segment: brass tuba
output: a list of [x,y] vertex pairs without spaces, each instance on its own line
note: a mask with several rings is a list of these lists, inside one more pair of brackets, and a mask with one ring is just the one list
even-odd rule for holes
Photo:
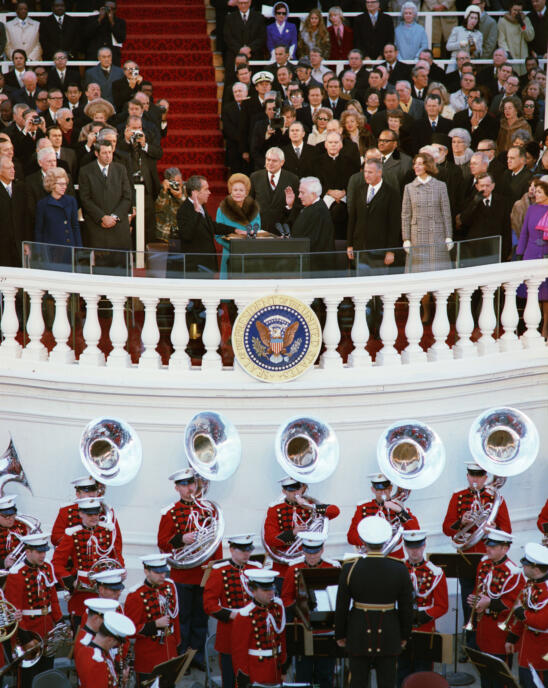
[[520,474],[530,467],[536,459],[539,451],[539,436],[535,425],[528,416],[516,409],[507,407],[489,409],[477,417],[470,428],[468,440],[470,451],[475,462],[494,477],[486,488],[495,498],[490,506],[484,506],[478,493],[474,499],[472,511],[473,521],[462,527],[453,537],[453,544],[461,551],[467,551],[485,537],[487,527],[492,527],[503,499],[499,491],[505,483],[507,477]]
[[[275,443],[276,460],[288,475],[296,480],[305,484],[316,483],[326,479],[335,471],[339,460],[339,445],[336,435],[330,426],[317,418],[297,416],[290,419],[280,426],[277,432]],[[287,549],[273,548],[266,543],[263,523],[262,540],[265,550],[274,561],[286,565],[293,565],[302,555],[302,543],[300,539],[295,540]],[[310,508],[310,517],[298,525],[304,525],[309,532],[322,532],[327,535],[328,519],[317,514],[315,506],[318,502],[307,495],[304,499]]]
[[32,490],[29,483],[19,458],[12,438],[10,436],[10,442],[7,448],[0,457],[0,497],[4,497],[4,489],[6,484],[10,482],[18,482],[29,489],[32,495]]
[[207,411],[196,414],[187,425],[185,432],[185,449],[190,465],[199,476],[201,483],[199,493],[194,497],[195,504],[208,514],[205,520],[200,524],[196,518],[194,529],[197,535],[195,541],[174,550],[168,561],[173,568],[186,569],[201,565],[213,555],[222,540],[224,529],[224,518],[220,507],[214,502],[204,498],[209,482],[225,480],[235,472],[239,465],[241,457],[241,443],[238,431],[228,419],[218,413]]
[[80,458],[85,468],[95,480],[106,485],[117,486],[123,485],[135,478],[142,464],[142,449],[140,440],[131,426],[124,421],[110,417],[101,417],[93,420],[87,425],[82,434],[80,444]]
[[[408,498],[412,489],[421,489],[430,485],[436,481],[444,470],[446,457],[443,443],[435,431],[427,425],[415,420],[410,420],[391,425],[383,433],[377,442],[377,458],[380,471],[398,488],[391,499],[401,504]],[[393,526],[392,538],[383,546],[382,553],[387,556],[400,544],[403,531],[403,526]]]

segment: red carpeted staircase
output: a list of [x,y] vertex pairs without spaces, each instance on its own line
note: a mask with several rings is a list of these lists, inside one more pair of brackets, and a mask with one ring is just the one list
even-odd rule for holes
[[134,59],[139,65],[144,78],[153,82],[155,99],[163,97],[169,99],[168,134],[162,141],[164,154],[158,166],[160,172],[171,166],[179,167],[185,180],[193,174],[199,173],[206,177],[214,194],[224,196],[226,192],[223,142],[218,113],[217,86],[210,39],[207,32],[205,0],[125,0],[120,4],[119,13],[127,22],[127,39],[123,48],[123,60]]

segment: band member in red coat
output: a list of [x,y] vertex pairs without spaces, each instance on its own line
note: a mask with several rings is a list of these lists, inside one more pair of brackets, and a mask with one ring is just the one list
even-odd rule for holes
[[[347,534],[347,543],[361,548],[364,544],[358,533],[358,525],[364,517],[377,516],[385,518],[390,524],[393,531],[401,527],[405,530],[416,530],[420,528],[417,518],[398,501],[390,499],[393,485],[383,473],[370,474],[371,490],[375,499],[358,504]],[[401,538],[390,552],[390,556],[403,559],[404,555]]]
[[85,600],[84,604],[86,609],[82,617],[81,624],[76,634],[73,651],[73,655],[75,660],[83,646],[87,647],[99,631],[103,621],[105,613],[109,611],[120,611],[120,603],[115,600],[99,598],[91,598]]
[[124,643],[127,638],[135,633],[135,625],[128,617],[113,611],[109,611],[104,614],[103,622],[91,642],[86,646],[82,646],[78,654],[75,658],[76,671],[78,676],[80,688],[117,688],[119,684],[115,666],[112,657],[112,650]]
[[73,626],[77,628],[84,610],[84,600],[94,594],[89,578],[90,569],[100,559],[108,558],[117,560],[121,568],[125,566],[122,554],[122,543],[117,539],[115,527],[111,524],[111,530],[99,525],[101,510],[101,502],[93,497],[78,500],[79,513],[82,524],[68,529],[55,550],[52,561],[57,578],[61,581],[70,594],[68,609],[71,615]]
[[475,617],[477,621],[476,634],[476,644],[481,651],[497,656],[501,659],[506,660],[505,646],[506,638],[506,632],[501,630],[498,626],[507,616],[515,601],[524,583],[520,568],[508,558],[507,553],[512,541],[512,535],[494,529],[490,529],[485,540],[486,554],[478,566],[474,593],[468,598],[468,604],[475,607]]
[[[477,529],[473,521],[480,511],[492,508],[495,498],[495,492],[486,486],[488,476],[486,471],[476,463],[466,462],[468,487],[456,492],[452,495],[442,527],[444,534],[453,539],[461,529],[465,528],[472,538]],[[474,590],[475,578],[459,578],[464,621],[468,622],[471,610],[467,600]],[[501,498],[501,502],[492,526],[497,529],[507,533],[512,533],[511,524],[505,499]],[[475,545],[459,548],[467,552],[486,553],[483,537],[479,537]],[[468,644],[473,643],[473,634],[468,633],[467,638]]]
[[537,525],[539,529],[543,535],[543,542],[544,544],[548,543],[548,499],[541,511],[537,520]]
[[204,588],[203,597],[203,604],[205,612],[217,619],[217,626],[215,644],[215,648],[219,653],[223,688],[234,688],[234,675],[232,666],[231,643],[233,628],[233,620],[237,616],[238,610],[246,606],[251,600],[245,569],[254,567],[261,568],[260,563],[249,561],[253,548],[253,534],[231,536],[228,539],[230,558],[214,564]]
[[275,596],[275,579],[279,574],[275,571],[264,569],[246,570],[253,599],[247,606],[240,610],[233,622],[232,647],[232,658],[237,688],[247,688],[251,683],[278,684],[282,679],[282,668],[286,660],[285,632],[285,611],[281,600]]
[[[10,569],[15,562],[15,558],[11,554],[20,543],[20,537],[28,534],[29,530],[26,524],[16,518],[17,510],[16,503],[17,495],[6,495],[0,499],[0,569],[5,571]],[[5,573],[0,575],[0,582],[4,581]]]
[[[324,545],[328,535],[318,532],[300,532],[296,535],[302,542],[303,559],[294,564],[287,569],[283,584],[281,597],[289,620],[295,619],[295,607],[297,596],[297,583],[300,571],[304,569],[311,569],[340,568],[340,563],[323,557]],[[302,683],[318,684],[322,688],[330,688],[333,684],[333,678],[335,659],[331,657],[309,656],[297,656],[296,661],[296,681]]]
[[[42,640],[62,618],[55,586],[57,582],[52,565],[44,560],[49,549],[49,533],[38,533],[38,534],[23,536],[22,540],[25,544],[25,559],[11,569],[6,581],[5,596],[21,613],[18,632],[18,641],[26,649],[27,644],[36,642],[36,633]],[[34,676],[53,667],[54,658],[43,656],[34,666],[26,668],[19,667],[19,688],[31,688]]]
[[[51,540],[54,547],[58,544],[67,530],[81,524],[79,512],[78,500],[86,498],[99,498],[100,492],[104,492],[104,486],[93,478],[89,476],[84,476],[74,480],[71,484],[75,487],[76,497],[76,501],[60,508],[52,529],[52,535]],[[117,540],[122,544],[122,536],[118,522],[113,509],[102,501],[101,506],[102,510],[100,524],[111,523],[115,524]]]
[[[320,504],[305,495],[307,485],[287,476],[280,481],[282,488],[282,497],[269,506],[264,524],[264,539],[266,544],[271,550],[285,552],[295,545],[298,532],[310,530],[308,521],[316,515],[331,520],[337,517],[341,511],[336,505]],[[280,573],[280,579],[284,578],[288,566],[274,560],[273,568]],[[281,591],[281,579],[278,584]]]
[[[177,621],[179,613],[175,583],[167,577],[169,571],[166,554],[153,554],[141,558],[145,573],[145,582],[132,588],[128,593],[125,604],[125,614],[132,619],[136,627],[135,656],[135,670],[141,683],[152,677],[151,673],[154,667],[177,656],[177,648],[180,642],[179,625]],[[169,684],[162,684],[162,688],[171,688]]]
[[524,557],[520,560],[527,583],[521,591],[516,604],[520,605],[514,609],[509,625],[509,633],[507,637],[506,653],[514,653],[519,639],[518,652],[519,680],[521,688],[535,688],[538,684],[533,682],[530,666],[538,673],[544,686],[548,686],[548,661],[547,657],[548,641],[548,547],[535,543],[530,543],[525,546]]
[[[163,510],[159,526],[157,542],[160,550],[170,554],[175,550],[194,542],[205,521],[215,516],[214,509],[207,500],[202,501],[197,497],[198,485],[195,472],[190,467],[177,471],[168,477],[173,481],[180,498],[177,502],[171,504]],[[190,647],[197,651],[192,664],[204,671],[204,649],[207,632],[208,617],[203,608],[203,589],[201,585],[204,571],[201,564],[190,568],[177,568],[172,566],[170,575],[176,585],[179,602],[181,647],[181,652],[185,652]],[[222,558],[222,543],[204,563]]]
[[[410,575],[414,590],[414,612],[413,631],[422,632],[436,632],[435,620],[446,614],[448,610],[448,589],[446,577],[442,569],[425,558],[426,540],[427,533],[423,530],[404,531],[403,536],[405,552],[405,563]],[[421,653],[422,646],[414,645],[413,636],[398,659],[398,686],[411,673],[423,671],[432,671],[433,663],[431,657],[425,656]]]

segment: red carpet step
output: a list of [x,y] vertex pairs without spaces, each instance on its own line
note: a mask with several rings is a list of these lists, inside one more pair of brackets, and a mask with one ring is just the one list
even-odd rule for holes
[[217,87],[210,40],[207,33],[205,0],[125,0],[119,14],[127,21],[128,38],[124,46],[122,59],[136,59],[144,76],[153,83],[155,99],[166,97],[170,103],[168,135],[162,141],[164,154],[158,165],[160,172],[171,166],[179,166],[185,180],[192,174],[202,174],[207,177],[214,195],[222,196],[226,194],[226,169],[224,163],[224,151],[218,113]]

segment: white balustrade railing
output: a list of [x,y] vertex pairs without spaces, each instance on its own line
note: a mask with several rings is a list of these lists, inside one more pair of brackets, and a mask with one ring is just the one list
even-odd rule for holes
[[[233,300],[240,311],[256,299],[274,293],[289,294],[310,305],[316,299],[323,300],[326,313],[323,335],[324,350],[317,368],[331,371],[374,366],[395,366],[442,362],[449,360],[534,352],[546,349],[547,345],[538,330],[542,315],[538,297],[539,286],[548,276],[548,260],[535,260],[442,271],[370,277],[293,280],[188,280],[112,277],[0,267],[1,318],[0,368],[6,369],[16,362],[18,367],[33,369],[36,365],[124,368],[152,370],[187,371],[200,365],[198,360],[191,361],[187,348],[189,340],[186,312],[189,301],[201,300],[206,315],[201,339],[206,352],[201,359],[201,369],[225,375],[227,370],[220,355],[221,333],[218,323],[218,310],[222,302]],[[341,336],[338,318],[338,306],[349,297],[353,300],[355,314],[350,334],[354,348],[345,365],[338,349]],[[373,296],[379,296],[384,308],[378,335],[381,345],[374,362],[365,347],[370,337],[365,308]],[[85,303],[85,321],[77,336],[83,338],[84,347],[77,361],[72,346],[73,333],[66,308],[76,303],[76,293]],[[128,311],[134,318],[135,310],[143,311],[139,364],[132,365],[128,351]],[[161,334],[158,322],[159,303],[165,308],[168,300],[173,308],[173,316],[166,319],[173,350],[165,366],[157,350]],[[420,311],[421,298],[430,292],[435,305],[435,315],[426,340],[431,341],[426,351],[420,344],[424,334]],[[99,306],[104,309],[105,299],[109,302],[107,318],[101,322],[109,324],[110,354],[99,346],[102,333]],[[517,334],[520,316],[516,301],[516,289],[523,281],[527,286],[527,297],[523,311],[523,334]],[[472,304],[482,300],[477,325],[481,336],[473,342],[474,321]],[[408,345],[400,352],[396,346],[398,335],[404,329]],[[55,313],[48,333],[43,313]],[[407,297],[408,311],[395,304],[403,297]],[[27,317],[21,345],[21,321],[23,311]],[[494,308],[499,299],[505,299],[500,313]],[[43,308],[43,295],[50,295],[47,308]],[[482,298],[473,300],[472,295],[479,288]],[[448,315],[448,300],[453,306],[451,322]]]

